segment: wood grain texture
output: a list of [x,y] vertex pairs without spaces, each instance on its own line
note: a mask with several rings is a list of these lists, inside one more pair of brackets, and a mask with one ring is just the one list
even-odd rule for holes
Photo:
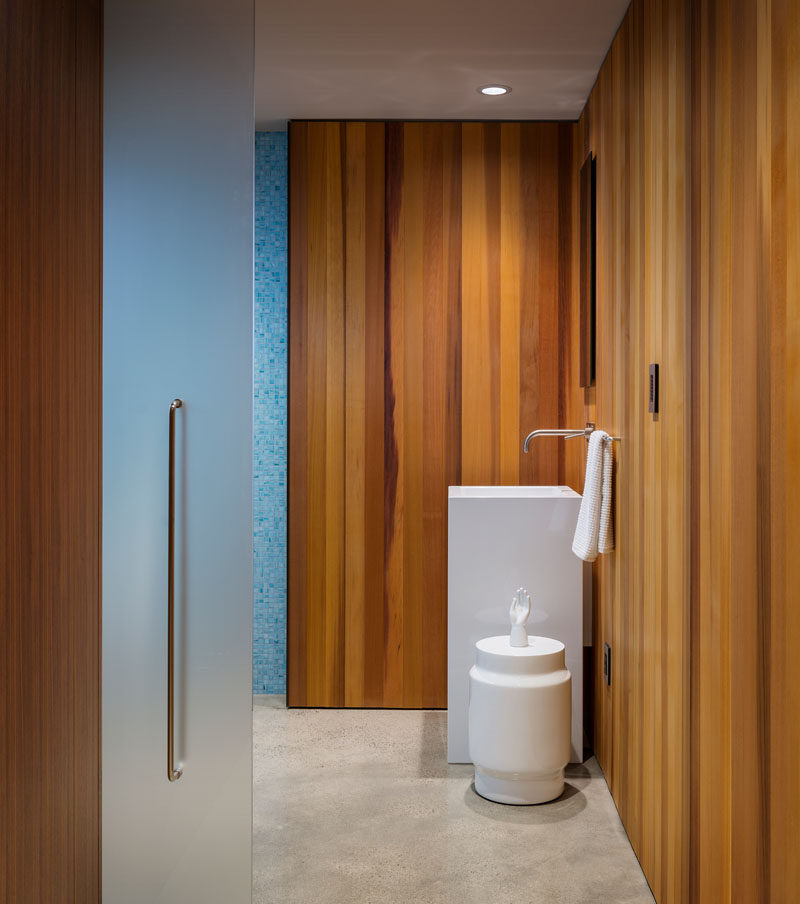
[[0,826],[0,900],[13,904],[44,901],[89,904],[100,901],[100,590],[101,262],[101,15],[99,3],[80,0],[55,5],[37,0],[3,3],[0,30],[4,60],[0,99],[4,127],[0,141],[0,431],[4,450],[0,458],[0,698]]
[[[689,184],[690,66],[687,10],[680,3],[653,1],[632,4],[604,64],[578,128],[579,160],[590,150],[597,157],[597,391],[579,390],[579,370],[572,370],[571,406],[584,402],[584,417],[624,438],[616,449],[616,550],[596,565],[594,649],[611,644],[615,673],[609,689],[595,666],[595,749],[640,862],[658,901],[689,900],[689,618],[690,440],[690,215]],[[659,362],[662,375],[661,411],[655,418],[647,412],[648,364]],[[573,461],[566,480],[580,486]]]
[[580,387],[587,388],[594,384],[595,336],[595,179],[593,158],[590,154],[582,164],[579,175],[579,223],[580,263],[579,286],[580,298],[579,349],[580,354],[579,381]]
[[[443,707],[446,700],[446,487],[463,483],[556,483],[563,470],[563,446],[553,441],[522,457],[521,436],[535,426],[558,425],[564,410],[558,388],[564,348],[558,329],[571,293],[570,261],[572,205],[559,200],[563,187],[572,192],[572,125],[493,123],[297,123],[290,129],[290,491],[289,704],[296,706]],[[345,264],[337,271],[330,261],[337,254]]]
[[800,740],[800,619],[798,615],[798,496],[800,456],[800,308],[798,304],[800,253],[800,139],[796,111],[800,93],[800,15],[795,4],[780,2],[724,4],[707,0],[694,11],[694,64],[693,219],[696,251],[693,290],[695,441],[697,543],[693,563],[693,766],[698,772],[692,800],[693,857],[692,900],[772,902],[794,901],[800,881],[800,781],[791,760]]
[[[569,420],[579,412],[624,436],[617,451],[616,552],[595,567],[595,648],[607,640],[614,650],[615,682],[606,688],[595,665],[595,747],[635,850],[659,902],[786,902],[795,900],[800,879],[800,781],[791,761],[800,740],[800,627],[798,581],[800,426],[800,276],[800,132],[794,112],[800,99],[800,10],[786,1],[634,0],[618,33],[575,134],[576,153],[596,152],[598,160],[598,371],[596,395],[579,389],[575,353],[571,351],[565,403]],[[657,420],[647,414],[647,364],[661,364],[662,404]],[[579,482],[581,461],[567,457],[567,481]]]
[[345,292],[347,300],[345,315],[345,395],[347,402],[345,413],[345,460],[350,464],[345,470],[345,536],[352,539],[345,547],[346,574],[345,579],[345,701],[362,702],[364,695],[364,647],[363,640],[365,625],[365,535],[366,367],[366,184],[367,175],[366,124],[350,123],[345,126],[346,149],[345,208]]

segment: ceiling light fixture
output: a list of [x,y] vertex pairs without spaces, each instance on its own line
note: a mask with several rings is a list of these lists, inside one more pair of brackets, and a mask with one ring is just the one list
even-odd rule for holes
[[483,86],[477,89],[482,94],[490,96],[499,96],[507,94],[511,92],[511,88],[503,85],[492,84]]

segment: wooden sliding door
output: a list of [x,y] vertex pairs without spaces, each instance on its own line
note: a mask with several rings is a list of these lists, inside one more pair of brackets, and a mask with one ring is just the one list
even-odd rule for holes
[[521,455],[521,437],[532,428],[560,423],[559,369],[563,359],[560,334],[569,286],[569,241],[571,176],[571,125],[544,124],[297,122],[290,129],[290,318],[289,611],[288,699],[295,706],[445,707],[446,703],[446,487],[459,484],[557,483],[563,471],[561,444],[543,444],[530,456]]

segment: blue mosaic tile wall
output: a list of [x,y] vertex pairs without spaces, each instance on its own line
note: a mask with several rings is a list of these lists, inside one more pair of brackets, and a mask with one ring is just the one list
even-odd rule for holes
[[253,693],[286,693],[286,535],[288,315],[287,288],[288,258],[288,161],[286,132],[257,132],[255,136],[254,327],[254,602]]

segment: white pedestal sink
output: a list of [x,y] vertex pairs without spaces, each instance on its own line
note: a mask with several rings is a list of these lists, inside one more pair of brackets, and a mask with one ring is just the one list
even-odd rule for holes
[[533,597],[528,626],[529,633],[557,639],[566,646],[566,665],[572,676],[571,762],[583,762],[583,654],[584,632],[583,564],[570,550],[582,497],[568,487],[550,486],[449,487],[448,522],[448,762],[469,763],[468,734],[469,672],[475,658],[475,643],[482,638],[509,633],[509,605],[517,588],[524,585]]

